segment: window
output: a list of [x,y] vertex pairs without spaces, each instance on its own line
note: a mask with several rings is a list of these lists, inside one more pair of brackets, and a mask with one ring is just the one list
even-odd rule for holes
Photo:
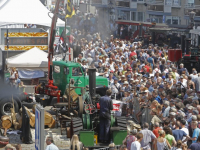
[[170,6],[172,5],[172,0],[165,0],[165,5]]
[[81,76],[82,75],[82,71],[80,67],[75,67],[73,68],[72,69],[72,76]]
[[68,67],[64,67],[64,74],[67,74],[65,75],[69,74],[69,68]]
[[132,12],[131,19],[132,21],[136,21],[137,19],[137,13],[136,12]]
[[54,66],[54,72],[56,73],[60,73],[60,66]]
[[122,19],[123,20],[130,20],[130,11],[123,11],[119,10],[118,13],[118,17]]
[[144,19],[144,13],[142,12],[138,12],[138,20],[136,21],[143,21]]

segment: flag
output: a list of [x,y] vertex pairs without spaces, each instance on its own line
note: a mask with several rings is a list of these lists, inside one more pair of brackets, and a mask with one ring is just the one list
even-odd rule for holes
[[59,39],[58,43],[56,45],[55,50],[56,54],[61,53],[65,53],[68,49],[68,43],[65,43],[67,42],[63,39],[65,39],[64,36],[64,30],[63,30]]
[[75,10],[71,2],[71,0],[67,0],[67,9],[65,18],[71,18],[74,14],[75,16]]

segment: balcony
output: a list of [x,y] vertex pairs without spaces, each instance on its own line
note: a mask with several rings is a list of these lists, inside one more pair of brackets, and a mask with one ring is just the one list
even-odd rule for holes
[[156,11],[163,12],[164,10],[164,5],[149,5],[148,7],[148,11]]
[[116,6],[119,7],[130,7],[130,2],[128,1],[116,1]]

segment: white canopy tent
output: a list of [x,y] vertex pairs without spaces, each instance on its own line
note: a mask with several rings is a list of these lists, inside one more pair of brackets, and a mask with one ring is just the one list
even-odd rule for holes
[[17,55],[14,56],[6,59],[6,63],[8,68],[14,67],[18,69],[19,77],[22,78],[38,78],[43,77],[45,76],[44,72],[47,71],[48,71],[48,57],[47,59],[48,54],[45,52],[41,50],[36,47],[34,47],[34,48]]
[[45,52],[41,50],[36,47],[33,48],[29,50],[14,56],[6,59],[6,63],[8,68],[13,67],[17,68],[19,70],[40,70],[47,71],[48,69],[48,57],[47,59],[48,53]]
[[[5,0],[4,1],[4,2],[1,6],[0,4],[0,27],[3,26],[15,24],[33,24],[46,26],[50,27],[52,19],[48,16],[49,10],[38,0],[8,0],[5,2]],[[57,22],[57,26],[64,26],[65,24],[63,20],[58,19]],[[51,18],[53,15],[51,12],[50,14]]]

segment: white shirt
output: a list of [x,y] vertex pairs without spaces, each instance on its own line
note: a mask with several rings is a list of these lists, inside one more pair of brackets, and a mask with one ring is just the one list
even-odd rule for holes
[[46,150],[59,150],[57,146],[52,143],[49,145],[47,145]]
[[[188,135],[189,135],[189,133],[188,129],[184,127],[185,128],[180,129],[183,131]],[[184,141],[186,138],[187,137],[183,137],[182,141]],[[187,144],[187,142],[183,142],[186,144]]]
[[137,141],[133,141],[135,142],[132,142],[131,146],[131,150],[140,150],[141,148],[141,144]]
[[112,95],[120,93],[119,92],[119,90],[121,86],[119,83],[115,84],[116,83],[111,83],[111,85]]

